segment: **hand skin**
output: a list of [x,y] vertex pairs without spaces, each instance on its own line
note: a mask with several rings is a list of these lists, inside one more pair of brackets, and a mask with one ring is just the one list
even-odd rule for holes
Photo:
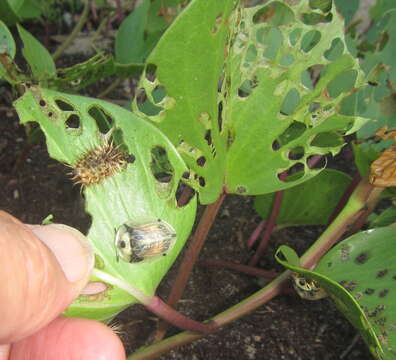
[[0,278],[2,282],[0,288],[0,360],[125,360],[125,352],[120,339],[104,324],[91,320],[65,317],[59,316],[81,292],[87,284],[94,260],[91,248],[81,233],[74,229],[63,225],[26,225],[5,212],[0,211]]

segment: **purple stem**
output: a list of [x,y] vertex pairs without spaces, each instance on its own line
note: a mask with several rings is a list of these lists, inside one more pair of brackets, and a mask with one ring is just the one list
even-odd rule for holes
[[[254,255],[249,262],[249,266],[256,266],[258,262],[264,253],[268,245],[270,237],[276,224],[276,220],[280,211],[283,195],[283,189],[275,193],[271,214],[266,226],[263,234],[258,248]],[[284,172],[279,175],[279,180],[283,181],[287,178],[287,171]]]
[[240,264],[230,262],[221,260],[210,259],[208,260],[203,260],[198,263],[201,265],[221,267],[241,272],[246,274],[264,278],[266,279],[271,280],[277,277],[279,273],[272,271],[263,270],[258,268]]
[[249,249],[255,244],[261,233],[265,227],[267,223],[267,221],[266,220],[262,220],[258,225],[251,235],[247,241],[247,246]]
[[207,324],[202,323],[191,319],[178,312],[173,308],[167,304],[158,297],[154,295],[149,302],[144,304],[145,308],[164,320],[182,329],[191,331],[197,333],[207,334],[212,333],[215,329],[216,323],[212,320]]

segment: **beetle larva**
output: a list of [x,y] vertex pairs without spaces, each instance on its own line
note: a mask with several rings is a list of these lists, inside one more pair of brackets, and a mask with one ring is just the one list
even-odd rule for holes
[[294,272],[292,273],[293,285],[294,288],[301,298],[308,300],[318,300],[328,296],[327,292],[319,286],[315,280],[309,280],[299,273]]
[[117,254],[121,259],[130,263],[140,262],[146,259],[158,256],[165,256],[168,251],[173,247],[176,239],[176,233],[172,226],[163,220],[157,219],[158,220],[153,222],[137,225],[133,221],[129,221],[120,226],[116,234],[115,243]]

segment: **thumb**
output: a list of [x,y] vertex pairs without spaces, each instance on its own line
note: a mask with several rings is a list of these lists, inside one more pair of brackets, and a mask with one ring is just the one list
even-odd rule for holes
[[78,295],[87,283],[94,261],[93,253],[87,241],[81,233],[70,227],[58,224],[41,226],[32,226],[26,225],[7,213],[0,211],[0,277],[3,281],[0,287],[0,318],[2,322],[0,329],[0,344],[15,342],[35,332],[47,324],[60,314]]

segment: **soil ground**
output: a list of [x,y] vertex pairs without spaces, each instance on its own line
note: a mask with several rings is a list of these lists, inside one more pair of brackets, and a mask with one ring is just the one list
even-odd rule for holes
[[[353,341],[356,332],[327,299],[313,302],[303,300],[292,294],[280,296],[254,312],[214,334],[162,356],[161,360],[174,359],[208,360],[229,359],[249,360],[258,359],[339,359]],[[0,203],[2,208],[28,223],[40,223],[48,214],[53,214],[55,222],[64,223],[85,231],[89,228],[90,218],[85,214],[83,201],[78,186],[73,186],[67,175],[68,168],[49,158],[43,141],[32,146],[27,145],[24,128],[20,126],[13,110],[4,105],[0,109]],[[260,286],[256,278],[221,268],[197,266],[194,270],[186,291],[179,305],[179,310],[196,320],[203,320],[220,312],[237,303],[258,290]],[[229,196],[224,202],[200,259],[221,259],[236,262],[245,263],[251,254],[244,243],[259,221],[252,207],[252,199],[248,197]],[[141,307],[136,306],[123,312],[117,319],[120,334],[129,352],[150,343],[157,320]],[[287,244],[301,253],[314,241],[322,229],[317,227],[283,229],[273,235],[269,249],[259,265],[267,270],[281,270],[273,258],[274,251],[280,244]],[[360,339],[343,358],[364,360],[373,358]],[[159,287],[159,294],[165,297],[175,273],[177,262]],[[177,333],[174,328],[168,334]]]

